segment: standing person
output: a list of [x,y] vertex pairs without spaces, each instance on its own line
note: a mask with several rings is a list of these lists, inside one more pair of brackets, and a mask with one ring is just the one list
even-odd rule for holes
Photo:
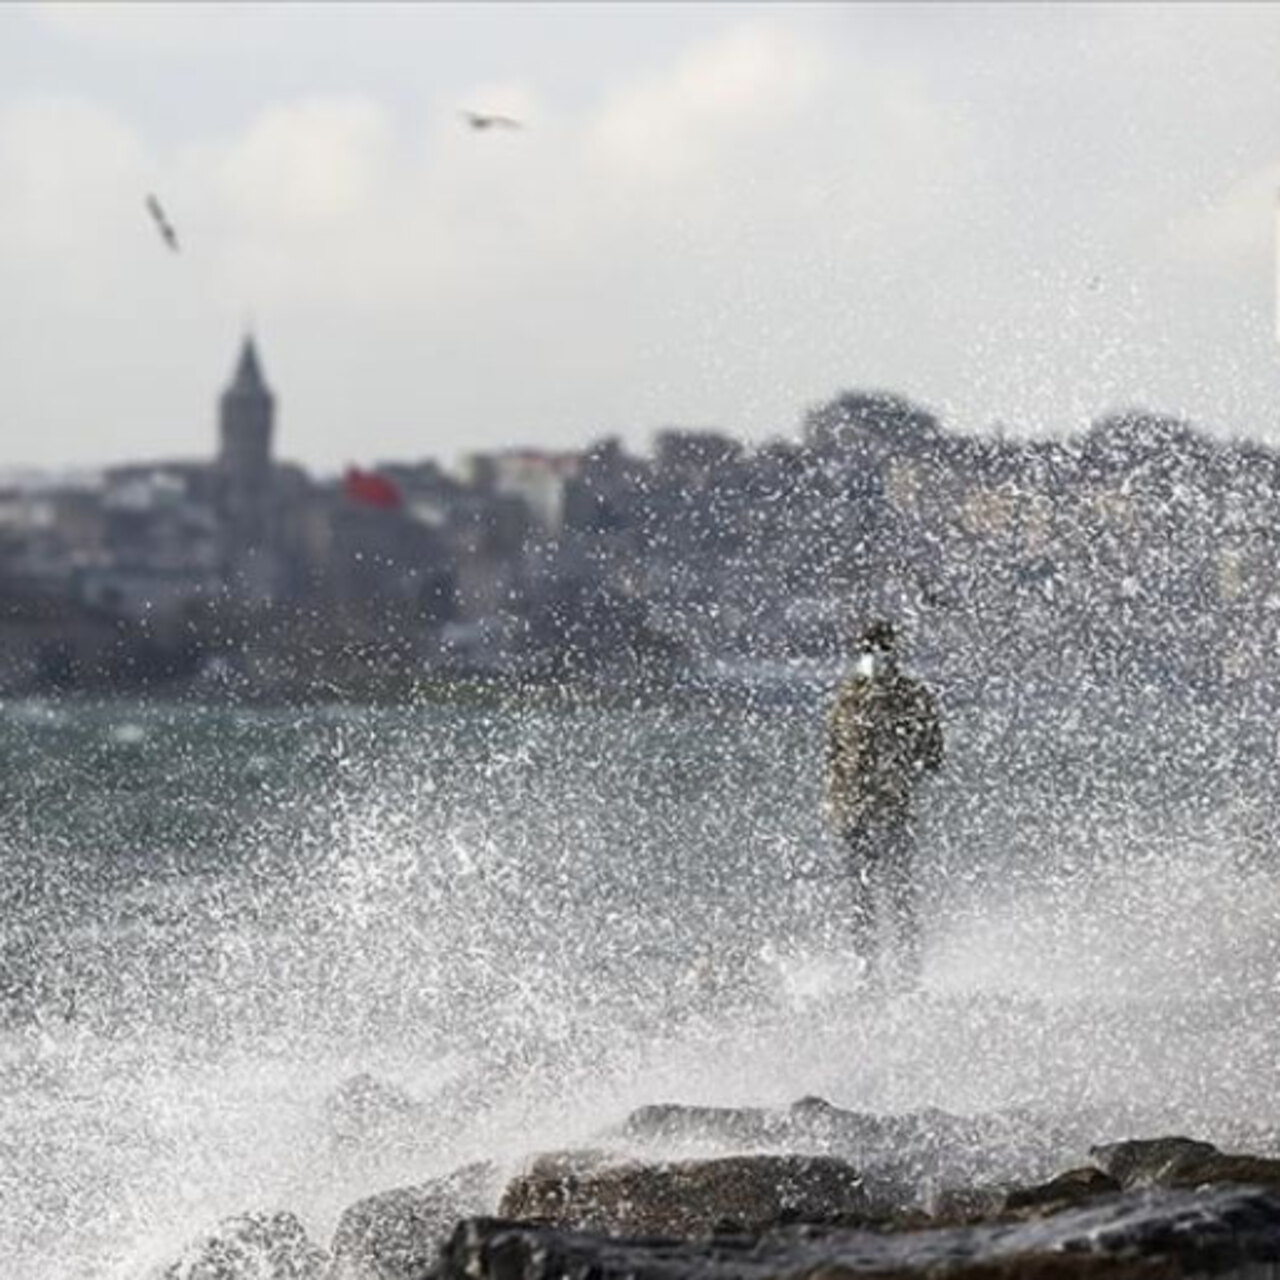
[[914,846],[912,799],[925,775],[941,767],[943,751],[942,734],[935,702],[925,685],[901,673],[896,656],[897,634],[891,623],[877,620],[859,638],[853,672],[843,680],[830,714],[826,747],[828,811],[843,846],[854,899],[853,922],[858,948],[870,966],[877,965],[876,944],[880,913],[887,915],[900,963],[912,980],[918,968],[916,897],[912,865]]

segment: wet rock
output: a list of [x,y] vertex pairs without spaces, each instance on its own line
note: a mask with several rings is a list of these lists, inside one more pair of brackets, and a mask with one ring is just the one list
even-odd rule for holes
[[996,1186],[946,1187],[931,1191],[925,1198],[923,1208],[927,1220],[914,1225],[920,1226],[956,1225],[998,1217],[1005,1212],[1008,1187]]
[[1247,1184],[1280,1189],[1280,1160],[1244,1154],[1215,1153],[1198,1160],[1189,1158],[1176,1164],[1161,1180],[1163,1185],[1192,1187],[1221,1183]]
[[779,1222],[829,1222],[883,1218],[905,1208],[913,1196],[912,1188],[869,1179],[847,1162],[827,1156],[783,1155],[742,1155],[712,1159],[649,1163],[600,1164],[597,1160],[569,1163],[565,1156],[541,1160],[509,1183],[497,1211],[504,1218],[537,1220],[563,1227],[609,1233],[678,1236],[706,1235],[718,1231],[754,1233]]
[[667,1104],[643,1107],[633,1112],[617,1130],[605,1135],[631,1145],[651,1145],[688,1154],[694,1151],[770,1150],[839,1157],[866,1171],[911,1180],[953,1185],[978,1183],[1002,1178],[1029,1181],[1050,1177],[1066,1152],[1079,1149],[1079,1142],[1040,1117],[1016,1112],[966,1117],[931,1108],[900,1115],[879,1115],[843,1109],[819,1097],[805,1097],[786,1110],[695,1107]]
[[1133,1140],[1093,1147],[1090,1156],[1126,1187],[1145,1185],[1188,1187],[1225,1183],[1247,1184],[1280,1188],[1280,1160],[1256,1155],[1222,1153],[1214,1144],[1182,1137],[1165,1137],[1157,1139]]
[[1064,1172],[1047,1182],[1027,1187],[1012,1188],[1004,1194],[1002,1208],[1009,1210],[1039,1209],[1050,1210],[1069,1205],[1083,1203],[1100,1195],[1121,1191],[1121,1184],[1115,1177],[1095,1167],[1083,1167]]
[[790,1111],[793,1116],[828,1116],[841,1114],[841,1109],[834,1104],[818,1095],[805,1095],[791,1105]]
[[641,1107],[629,1115],[617,1134],[625,1139],[665,1145],[701,1145],[725,1147],[774,1147],[817,1154],[849,1154],[860,1148],[887,1146],[919,1133],[953,1129],[958,1120],[945,1112],[929,1110],[903,1115],[880,1115],[841,1108],[820,1097],[807,1095],[787,1109],[731,1108],[660,1104]]
[[624,1139],[667,1145],[699,1143],[725,1145],[768,1145],[785,1141],[791,1135],[787,1113],[751,1108],[733,1108],[690,1106],[679,1104],[651,1104],[633,1110],[616,1132]]
[[1154,1139],[1128,1140],[1116,1143],[1097,1145],[1090,1148],[1089,1155],[1098,1167],[1114,1178],[1125,1188],[1161,1182],[1180,1166],[1217,1154],[1217,1149],[1213,1144],[1179,1136],[1167,1136]]
[[1213,1144],[1180,1136],[1166,1136],[1153,1139],[1128,1140],[1115,1143],[1096,1145],[1090,1148],[1089,1155],[1098,1167],[1117,1179],[1124,1188],[1144,1185],[1165,1184],[1180,1170],[1221,1154]]
[[[540,1153],[527,1162],[522,1172],[515,1181],[528,1180],[540,1183],[550,1183],[560,1180],[569,1181],[596,1174],[603,1169],[625,1163],[616,1153],[605,1149],[587,1148]],[[508,1194],[513,1183],[509,1182],[504,1196]]]
[[492,1165],[480,1163],[463,1167],[446,1176],[411,1187],[392,1190],[361,1200],[344,1211],[338,1223],[332,1244],[333,1268],[328,1280],[418,1280],[435,1264],[443,1243],[458,1220],[491,1210],[497,1198],[498,1174]]
[[459,1224],[441,1259],[439,1280],[541,1280],[561,1276],[590,1276],[594,1280],[850,1280],[855,1276],[955,1277],[959,1280],[1024,1277],[1108,1277],[1112,1280],[1220,1274],[1272,1275],[1280,1259],[1280,1199],[1255,1188],[1222,1187],[1200,1192],[1159,1188],[1113,1194],[1042,1218],[903,1232],[803,1227],[776,1228],[759,1235],[720,1235],[694,1241],[611,1237],[496,1219],[478,1219]]
[[158,1280],[325,1280],[329,1261],[327,1253],[309,1239],[300,1221],[290,1212],[248,1214],[224,1220],[208,1235],[192,1242],[180,1257],[159,1273]]
[[[947,1226],[1048,1215],[1121,1190],[1120,1184],[1108,1174],[1092,1165],[1067,1171],[1045,1182],[1028,1185],[987,1185],[943,1188],[927,1196],[924,1207],[929,1217],[918,1226]],[[904,1218],[902,1225],[912,1225]]]

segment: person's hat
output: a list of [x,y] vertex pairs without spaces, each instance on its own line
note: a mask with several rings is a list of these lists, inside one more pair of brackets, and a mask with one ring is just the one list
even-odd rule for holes
[[859,638],[859,647],[861,651],[870,651],[891,652],[896,646],[898,637],[896,629],[892,623],[884,620],[875,620],[864,629]]

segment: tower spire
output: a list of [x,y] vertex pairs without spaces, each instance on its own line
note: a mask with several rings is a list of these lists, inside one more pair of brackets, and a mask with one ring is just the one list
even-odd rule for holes
[[235,371],[231,382],[227,390],[229,394],[236,395],[270,396],[270,390],[263,375],[254,338],[250,330],[244,337]]
[[250,595],[270,596],[275,524],[271,454],[276,399],[267,386],[252,334],[246,332],[231,381],[221,395],[219,406],[220,445],[218,458],[224,573],[229,584]]

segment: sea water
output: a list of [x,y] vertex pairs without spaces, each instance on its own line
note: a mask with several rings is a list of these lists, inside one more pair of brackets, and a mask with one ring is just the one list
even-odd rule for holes
[[[572,1145],[646,1102],[779,1105],[813,1093],[845,1106],[889,1113],[928,1107],[1096,1117],[1099,1141],[1163,1121],[1222,1140],[1280,1122],[1271,1087],[1280,1061],[1280,903],[1269,806],[1275,740],[1267,717],[1169,700],[947,705],[947,766],[922,797],[918,860],[925,966],[918,989],[874,995],[849,944],[841,860],[821,821],[822,698],[803,697],[711,705],[705,699],[609,708],[539,704],[253,709],[121,702],[15,701],[0,706],[0,1267],[11,1280],[141,1277],[224,1215],[290,1208],[323,1243],[346,1204],[479,1158],[511,1163],[542,1147]],[[359,1075],[417,1107],[415,1137],[350,1144],[335,1123],[334,1099]]]

